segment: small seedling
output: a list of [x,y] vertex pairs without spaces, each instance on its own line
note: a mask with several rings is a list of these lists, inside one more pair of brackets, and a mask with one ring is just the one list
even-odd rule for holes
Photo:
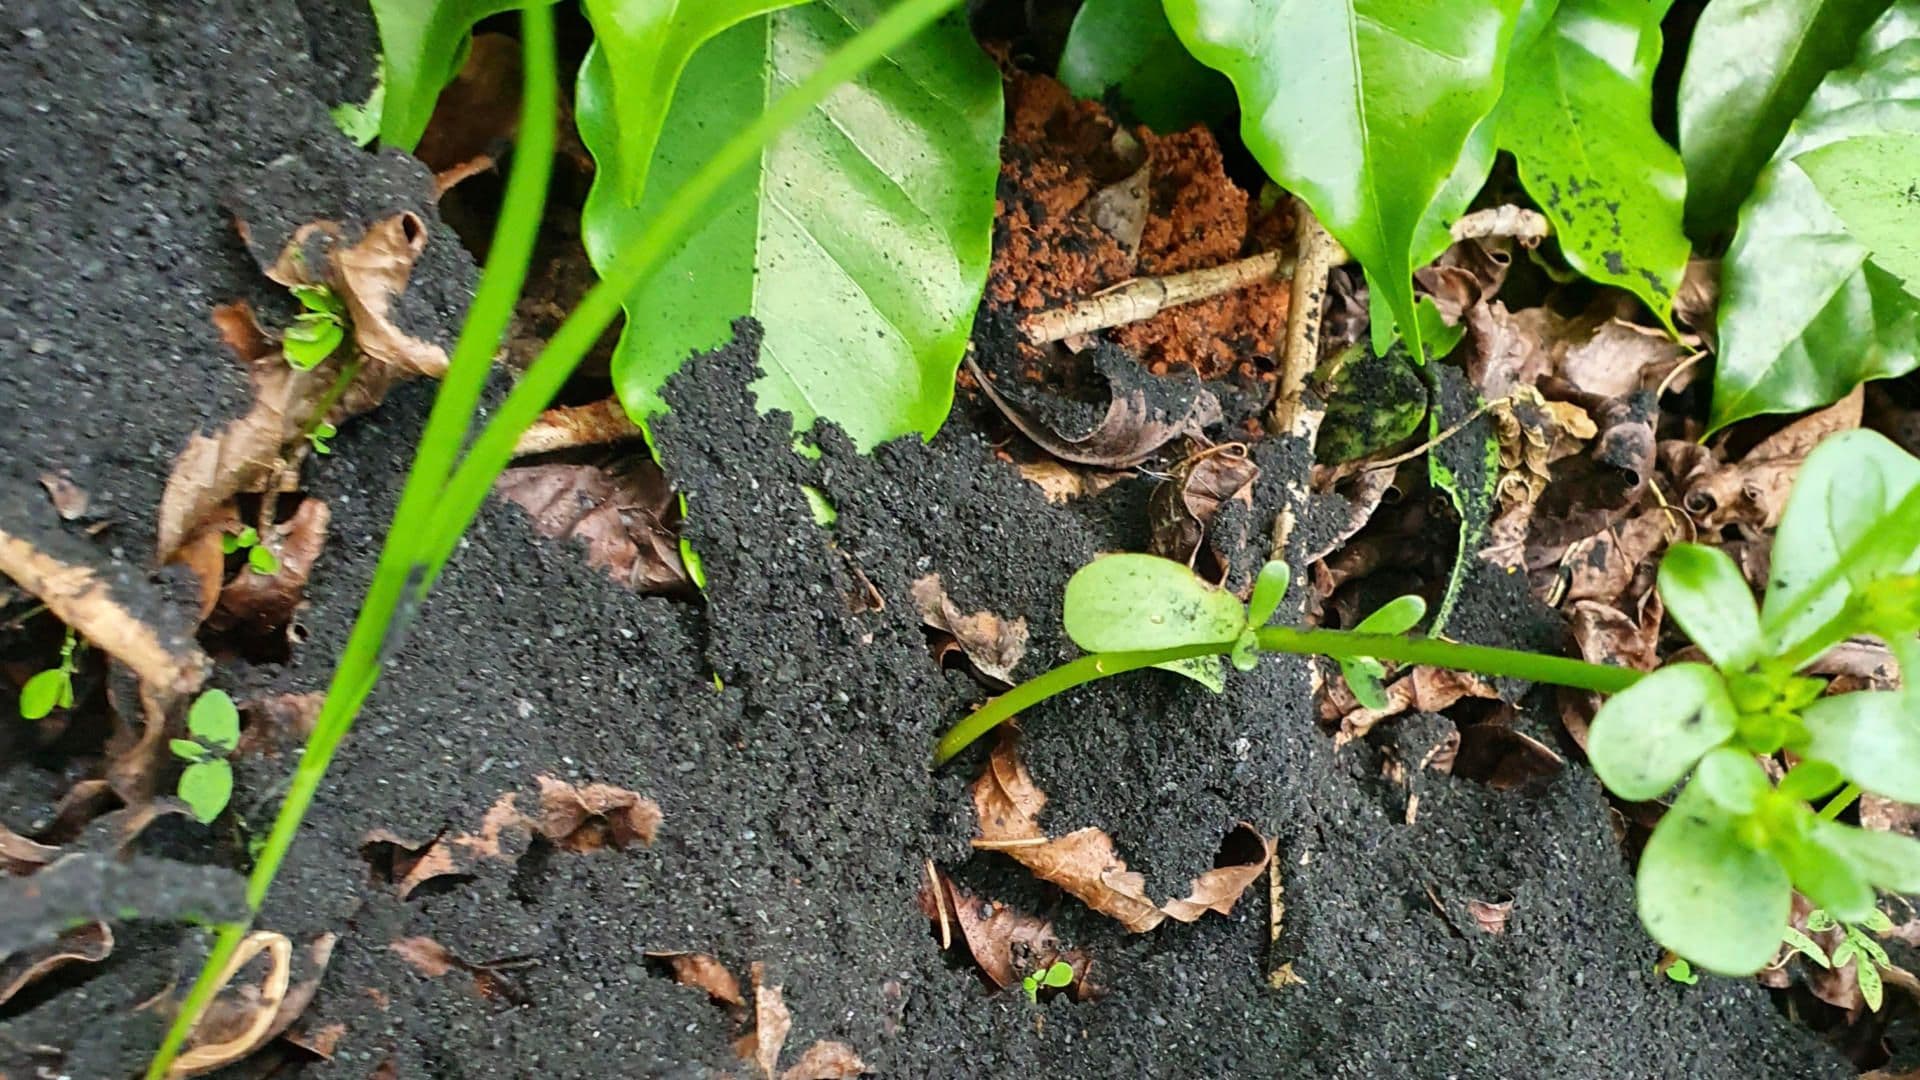
[[80,646],[79,638],[70,626],[66,631],[58,665],[35,674],[22,687],[17,705],[23,719],[37,720],[49,715],[54,708],[70,708],[74,701],[73,676],[77,670],[77,652]]
[[1789,928],[1788,943],[1795,951],[1806,954],[1824,967],[1840,970],[1850,963],[1854,964],[1857,983],[1863,1000],[1871,1011],[1878,1013],[1883,1005],[1884,983],[1882,972],[1892,966],[1887,951],[1870,935],[1889,931],[1893,928],[1891,920],[1876,908],[1859,923],[1842,923],[1824,909],[1814,909],[1807,917],[1807,929],[1816,932],[1828,931],[1838,927],[1844,930],[1845,937],[1829,956],[1822,955],[1818,945]]
[[180,776],[177,792],[201,823],[211,823],[223,811],[231,797],[233,782],[231,766],[226,759],[236,746],[239,738],[239,715],[234,702],[223,690],[209,690],[197,697],[189,709],[188,729],[193,739],[169,739],[170,748],[176,756],[189,763]]
[[250,526],[244,526],[236,533],[230,533],[222,536],[222,550],[226,555],[245,550],[249,566],[255,573],[265,576],[275,575],[280,569],[280,560],[263,542],[257,530]]
[[[1417,596],[1392,601],[1351,631],[1270,626],[1287,583],[1287,565],[1272,561],[1260,572],[1247,603],[1199,578],[1184,564],[1137,553],[1108,556],[1079,569],[1065,587],[1062,624],[1087,654],[993,698],[954,727],[935,747],[937,765],[1016,713],[1082,684],[1147,667],[1168,667],[1218,690],[1222,655],[1246,671],[1264,651],[1335,658],[1361,703],[1381,701],[1382,661],[1418,663],[1612,694],[1591,723],[1586,752],[1596,774],[1614,795],[1641,803],[1676,795],[1645,846],[1636,876],[1639,913],[1652,938],[1696,968],[1733,976],[1756,973],[1777,956],[1796,890],[1844,924],[1870,924],[1878,890],[1920,894],[1920,839],[1843,824],[1837,820],[1864,790],[1899,802],[1920,803],[1920,508],[1920,461],[1877,433],[1859,429],[1829,438],[1806,458],[1779,523],[1764,603],[1757,605],[1742,571],[1724,551],[1695,544],[1673,544],[1660,565],[1657,585],[1667,613],[1711,662],[1675,663],[1649,674],[1551,656],[1405,636],[1425,611]],[[1827,695],[1828,681],[1802,673],[1830,648],[1856,635],[1879,638],[1895,656],[1908,688]],[[1797,762],[1775,783],[1760,762],[1784,751]],[[1866,935],[1852,935],[1847,957],[1883,955]]]
[[331,356],[344,341],[346,329],[346,309],[344,303],[326,285],[294,285],[289,289],[304,309],[282,335],[283,352],[290,365],[301,370],[311,370]]
[[1031,1001],[1037,1003],[1039,990],[1044,987],[1049,988],[1063,988],[1069,986],[1074,978],[1074,971],[1070,964],[1063,961],[1056,961],[1048,967],[1037,971],[1024,977],[1022,984],[1023,990]]
[[329,442],[338,432],[336,426],[329,422],[323,420],[318,423],[307,433],[306,437],[312,448],[313,452],[319,455],[328,455],[333,452]]
[[1693,969],[1690,963],[1683,958],[1675,958],[1664,970],[1665,976],[1674,982],[1690,986],[1695,985],[1699,982],[1699,976]]

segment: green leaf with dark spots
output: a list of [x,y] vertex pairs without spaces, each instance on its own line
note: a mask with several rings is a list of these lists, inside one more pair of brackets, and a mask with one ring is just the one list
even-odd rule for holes
[[1469,137],[1497,102],[1521,0],[1432,3],[1427,0],[1164,0],[1168,20],[1195,58],[1232,79],[1241,104],[1243,140],[1271,177],[1305,201],[1329,231],[1366,269],[1373,287],[1383,292],[1415,356],[1425,356],[1414,321],[1413,252],[1417,236],[1431,235],[1430,209],[1458,171]]
[[1851,137],[1804,153],[1794,159],[1858,241],[1865,245],[1873,262],[1904,280],[1909,291],[1920,295],[1920,134]]
[[[839,423],[863,449],[904,433],[932,434],[945,419],[989,261],[1002,112],[1000,79],[958,15],[950,15],[841,88],[763,151],[756,163],[726,185],[692,233],[625,302],[627,321],[611,362],[616,389],[630,415],[643,422],[664,407],[658,390],[691,354],[729,341],[732,319],[749,314],[763,325],[762,378],[752,386],[761,410],[785,409],[801,429],[823,416]],[[628,206],[608,174],[598,177],[582,212],[583,240],[594,266],[604,269],[645,229],[660,205],[732,135],[888,6],[880,0],[818,0],[741,22],[705,43],[688,62],[665,118],[641,204]],[[596,47],[582,66],[575,100],[582,139],[598,161],[613,161],[619,144],[608,55]]]
[[1074,18],[1058,65],[1057,78],[1078,97],[1100,100],[1110,97],[1152,130],[1163,134],[1183,130],[1195,124],[1217,125],[1231,115],[1235,102],[1233,86],[1219,73],[1201,65],[1185,50],[1169,25],[1161,0],[1086,0]]
[[1711,0],[1694,26],[1678,94],[1679,141],[1688,179],[1686,225],[1702,240],[1729,230],[1754,181],[1823,76],[1852,59],[1856,40],[1889,5],[1887,0]]
[[1428,411],[1428,437],[1436,439],[1445,431],[1453,433],[1427,453],[1431,484],[1446,493],[1459,518],[1456,552],[1445,590],[1427,632],[1439,636],[1449,619],[1468,575],[1472,572],[1493,521],[1499,470],[1499,445],[1490,418],[1473,416],[1481,401],[1465,375],[1452,365],[1430,365],[1427,370],[1432,406]]
[[1523,53],[1515,53],[1498,113],[1498,143],[1515,156],[1523,185],[1548,216],[1568,262],[1590,278],[1625,288],[1642,298],[1662,320],[1670,319],[1674,295],[1691,251],[1682,225],[1686,179],[1680,157],[1653,128],[1651,83],[1662,45],[1660,25],[1668,0],[1563,0],[1545,31]]
[[1720,335],[1710,420],[1714,429],[1755,414],[1801,411],[1835,402],[1862,382],[1901,375],[1920,365],[1920,303],[1893,272],[1873,261],[1869,247],[1853,235],[1794,158],[1854,136],[1920,132],[1920,0],[1904,0],[1889,10],[1862,39],[1854,61],[1824,78],[1756,181],[1721,269]]
[[[1351,461],[1390,448],[1420,431],[1427,411],[1427,387],[1405,348],[1396,346],[1383,355],[1376,353],[1365,340],[1350,346],[1349,358],[1325,387],[1326,412],[1314,446],[1316,458],[1325,465]],[[1422,311],[1431,306],[1422,302]]]

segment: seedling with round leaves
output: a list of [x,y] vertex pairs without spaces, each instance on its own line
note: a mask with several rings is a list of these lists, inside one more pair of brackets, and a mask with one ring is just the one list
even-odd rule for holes
[[70,626],[65,633],[58,664],[54,667],[38,672],[24,684],[19,695],[18,708],[22,718],[30,720],[43,719],[56,708],[70,708],[74,702],[73,676],[78,670],[77,654],[81,643],[75,631]]
[[291,285],[290,291],[304,310],[282,334],[282,351],[288,363],[299,370],[311,370],[323,362],[341,346],[346,337],[347,314],[344,302],[327,286],[316,284]]
[[209,690],[198,696],[189,708],[188,729],[191,739],[169,739],[169,747],[175,756],[189,763],[180,776],[176,791],[201,823],[211,823],[225,808],[231,798],[233,779],[230,763],[226,760],[237,745],[239,734],[239,715],[234,702],[223,690]]
[[[1920,462],[1878,434],[1858,430],[1830,438],[1807,457],[1778,528],[1765,600],[1757,606],[1742,572],[1723,551],[1695,544],[1674,544],[1661,563],[1657,584],[1666,609],[1710,661],[1675,663],[1650,674],[1556,657],[1408,636],[1425,609],[1415,596],[1392,601],[1351,631],[1269,626],[1288,578],[1284,563],[1267,564],[1246,606],[1176,562],[1145,555],[1110,555],[1081,568],[1067,584],[1062,622],[1086,655],[993,698],[946,733],[935,749],[936,766],[1021,710],[1093,680],[1152,666],[1170,667],[1213,687],[1219,678],[1218,655],[1250,669],[1260,652],[1319,654],[1335,659],[1362,703],[1381,702],[1381,661],[1427,664],[1610,693],[1591,726],[1587,750],[1594,770],[1614,794],[1636,802],[1663,799],[1684,782],[1642,853],[1637,878],[1639,915],[1653,938],[1695,968],[1736,976],[1760,971],[1778,952],[1795,890],[1847,925],[1873,918],[1877,890],[1920,894],[1920,839],[1841,824],[1837,819],[1864,790],[1901,802],[1920,802],[1920,689],[1826,695],[1826,682],[1802,673],[1829,648],[1859,634],[1885,641],[1904,674],[1920,670]],[[1776,783],[1760,762],[1784,751],[1795,762]]]
[[238,532],[222,535],[222,552],[230,555],[244,550],[250,568],[257,574],[268,576],[278,573],[280,566],[279,558],[263,541],[258,531],[253,526],[243,526]]
[[1074,978],[1073,967],[1064,961],[1056,961],[1049,966],[1031,973],[1023,978],[1022,987],[1030,1001],[1037,1003],[1039,991],[1043,988],[1064,988],[1070,985]]

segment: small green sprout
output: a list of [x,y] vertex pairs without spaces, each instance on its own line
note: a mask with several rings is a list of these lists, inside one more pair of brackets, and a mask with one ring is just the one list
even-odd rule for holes
[[245,525],[239,532],[227,534],[222,537],[222,551],[228,555],[245,550],[249,566],[255,573],[265,576],[275,575],[280,569],[280,561],[273,551],[263,543],[257,529]]
[[1048,967],[1037,971],[1024,977],[1022,985],[1024,991],[1030,1000],[1037,1003],[1039,990],[1043,987],[1052,988],[1063,988],[1069,986],[1074,978],[1074,971],[1070,964],[1063,961],[1057,961]]
[[329,455],[333,451],[328,441],[338,434],[337,427],[332,423],[322,420],[315,425],[306,435],[314,453],[321,455]]
[[1674,982],[1690,986],[1695,985],[1699,982],[1699,976],[1686,959],[1676,957],[1664,970],[1665,976]]
[[1887,951],[1870,935],[1890,931],[1893,927],[1890,919],[1877,908],[1858,923],[1842,923],[1823,908],[1809,912],[1806,922],[1809,931],[1822,932],[1840,928],[1844,930],[1845,937],[1828,956],[1810,939],[1789,927],[1786,942],[1795,951],[1807,956],[1825,968],[1840,970],[1850,963],[1854,964],[1857,983],[1864,1001],[1872,1012],[1880,1012],[1884,997],[1884,983],[1882,972],[1892,966]]
[[74,703],[73,676],[77,670],[76,653],[81,644],[77,635],[70,626],[66,631],[58,665],[40,672],[31,677],[21,689],[18,706],[21,717],[30,720],[37,720],[49,715],[54,708],[70,708]]
[[282,335],[283,352],[290,365],[301,370],[311,370],[327,359],[344,342],[346,326],[346,309],[344,303],[326,285],[293,285],[290,290],[304,310]]
[[233,782],[231,766],[226,758],[236,746],[239,738],[239,715],[234,702],[223,690],[209,690],[197,697],[189,709],[188,729],[193,739],[169,739],[169,745],[174,755],[189,763],[179,779],[177,792],[201,823],[211,823],[224,809],[231,797]]

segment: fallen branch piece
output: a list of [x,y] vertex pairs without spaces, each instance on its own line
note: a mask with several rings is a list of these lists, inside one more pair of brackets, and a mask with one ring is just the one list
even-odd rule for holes
[[515,457],[520,457],[582,447],[622,442],[645,437],[642,428],[630,419],[624,408],[616,398],[607,399],[580,406],[561,406],[548,409],[522,435],[514,450]]
[[1225,265],[1157,277],[1137,278],[1074,304],[1029,315],[1021,321],[1022,331],[1031,343],[1043,344],[1151,318],[1167,308],[1207,299],[1265,281],[1286,277],[1293,272],[1294,260],[1291,252],[1268,251]]

